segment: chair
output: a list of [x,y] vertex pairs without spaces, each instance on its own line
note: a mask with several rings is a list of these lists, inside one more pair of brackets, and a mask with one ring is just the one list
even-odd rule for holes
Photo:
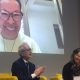
[[62,74],[61,73],[57,73],[54,77],[50,77],[50,80],[62,80]]
[[50,80],[58,80],[58,78],[54,77],[50,77]]
[[19,79],[15,76],[12,76],[11,73],[0,73],[0,80],[17,80]]
[[13,74],[9,73],[0,73],[0,76],[11,76]]
[[46,76],[40,76],[40,80],[48,80]]
[[57,73],[55,77],[59,79],[57,80],[62,80],[62,74],[61,73]]

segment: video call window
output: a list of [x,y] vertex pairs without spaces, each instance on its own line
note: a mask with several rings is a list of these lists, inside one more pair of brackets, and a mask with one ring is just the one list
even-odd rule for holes
[[[2,28],[2,35],[0,35],[0,52],[16,52],[18,51],[18,47],[19,47],[21,43],[27,41],[30,46],[31,47],[35,48],[37,46],[33,46],[33,43],[35,43],[35,41],[38,46],[35,50],[37,50],[32,52],[34,53],[38,53],[55,54],[63,54],[64,52],[64,40],[62,20],[61,21],[62,13],[62,5],[61,0],[20,0],[22,5],[22,7],[21,11],[23,12],[23,16],[22,15],[22,13],[16,13],[16,14],[20,16],[20,17],[17,17],[14,16],[12,17],[16,22],[19,18],[22,17],[21,21],[20,31],[20,35],[18,35],[16,39],[12,39],[16,37],[16,34],[14,33],[17,33],[15,29],[14,31],[14,28],[11,28],[9,24],[8,25],[6,20],[9,19],[10,15],[15,15],[15,13],[14,14],[10,13],[7,8],[6,12],[5,10],[1,10],[0,13],[1,17],[0,15],[0,24],[2,23],[1,19],[6,19],[4,24],[6,27],[7,28]],[[31,39],[27,38],[28,39],[24,39],[23,36],[26,37],[22,34],[24,34],[29,37],[33,39],[34,41],[31,42]],[[6,14],[6,18],[4,18],[4,14]],[[14,25],[17,30],[17,25]],[[39,50],[39,52],[35,52],[38,50]],[[11,32],[12,29],[13,32]],[[10,35],[9,33],[10,32]]]

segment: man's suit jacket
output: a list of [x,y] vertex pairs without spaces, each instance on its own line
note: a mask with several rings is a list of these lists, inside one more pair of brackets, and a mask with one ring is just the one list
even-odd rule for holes
[[12,70],[12,75],[15,76],[19,77],[18,78],[18,80],[39,80],[39,78],[35,77],[36,78],[32,79],[31,75],[34,71],[35,69],[35,65],[33,63],[29,62],[28,61],[29,66],[29,70],[28,72],[28,68],[26,64],[22,58],[19,58],[19,59],[15,61],[12,65],[11,72]]

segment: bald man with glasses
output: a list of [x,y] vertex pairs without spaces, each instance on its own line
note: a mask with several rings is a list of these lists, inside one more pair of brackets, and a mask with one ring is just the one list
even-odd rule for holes
[[0,52],[17,52],[18,51],[18,47],[24,42],[25,42],[29,45],[32,50],[33,53],[41,53],[41,51],[39,47],[35,41],[29,37],[25,35],[25,34],[20,32],[21,20],[24,14],[21,12],[21,6],[22,8],[20,0],[0,0],[0,35],[1,33],[0,38]]

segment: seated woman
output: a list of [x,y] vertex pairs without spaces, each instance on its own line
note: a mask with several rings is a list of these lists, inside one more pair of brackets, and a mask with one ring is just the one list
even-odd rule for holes
[[80,48],[78,48],[74,50],[71,56],[71,60],[66,64],[64,65],[62,73],[63,79],[64,80],[74,80],[74,79],[77,75],[79,78],[80,74]]

